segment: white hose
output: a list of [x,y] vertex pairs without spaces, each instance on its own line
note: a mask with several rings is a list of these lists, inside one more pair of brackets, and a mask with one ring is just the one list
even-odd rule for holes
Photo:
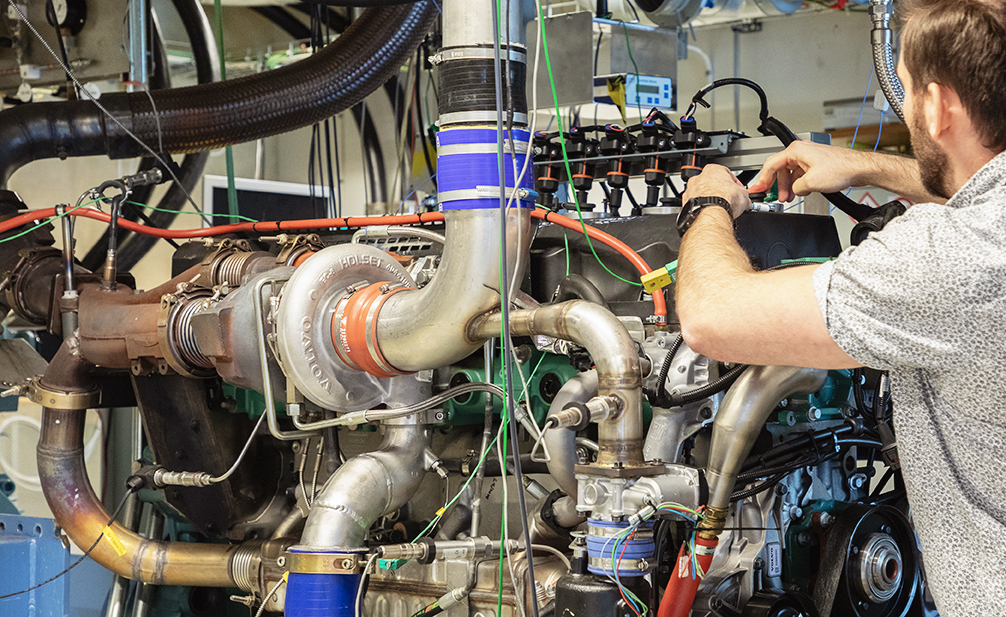
[[[5,451],[0,448],[0,466],[6,474],[12,478],[17,486],[36,491],[41,488],[37,470],[32,475],[19,470],[13,462],[5,456]],[[41,431],[41,424],[39,420],[22,414],[12,414],[0,423],[0,439],[6,435],[13,441],[14,437],[8,433],[8,429],[14,424],[24,424],[34,428],[40,435]],[[103,430],[101,415],[96,414],[96,428],[85,446],[84,453],[85,460],[90,458],[94,451],[100,443]]]

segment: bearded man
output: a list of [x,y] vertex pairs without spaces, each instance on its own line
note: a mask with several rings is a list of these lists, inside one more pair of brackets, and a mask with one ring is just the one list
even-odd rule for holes
[[911,512],[919,534],[931,593],[943,617],[1006,615],[1006,191],[1006,3],[1001,0],[918,0],[902,3],[902,54],[897,71],[905,87],[904,112],[915,153],[914,159],[798,142],[768,160],[751,191],[765,192],[777,181],[780,199],[867,185],[886,189],[917,202],[907,212],[828,263],[756,273],[734,237],[733,220],[750,207],[748,192],[726,168],[711,165],[689,182],[684,198],[692,223],[682,237],[675,302],[685,341],[693,350],[721,361],[834,369],[864,366],[889,371],[899,454]]

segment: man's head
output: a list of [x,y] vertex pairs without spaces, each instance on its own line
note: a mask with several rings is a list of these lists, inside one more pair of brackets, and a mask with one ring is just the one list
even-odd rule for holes
[[905,24],[902,34],[902,54],[899,69],[906,87],[905,112],[924,183],[929,192],[948,198],[956,189],[949,176],[948,154],[934,138],[934,131],[947,116],[940,116],[948,105],[957,105],[966,113],[970,128],[979,145],[995,154],[1006,150],[1006,16],[1006,3],[1001,0],[902,0],[901,15]]

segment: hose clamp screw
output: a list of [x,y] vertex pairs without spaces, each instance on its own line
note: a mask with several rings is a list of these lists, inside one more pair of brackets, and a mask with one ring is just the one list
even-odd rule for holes
[[344,570],[350,570],[354,568],[356,564],[353,559],[347,558],[341,561],[341,565]]

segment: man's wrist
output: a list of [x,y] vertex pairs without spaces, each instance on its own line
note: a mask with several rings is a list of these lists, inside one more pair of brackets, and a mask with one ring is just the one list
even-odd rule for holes
[[677,230],[681,238],[695,222],[704,210],[723,210],[730,221],[733,221],[733,207],[728,199],[718,196],[704,196],[692,197],[683,205],[676,222]]

